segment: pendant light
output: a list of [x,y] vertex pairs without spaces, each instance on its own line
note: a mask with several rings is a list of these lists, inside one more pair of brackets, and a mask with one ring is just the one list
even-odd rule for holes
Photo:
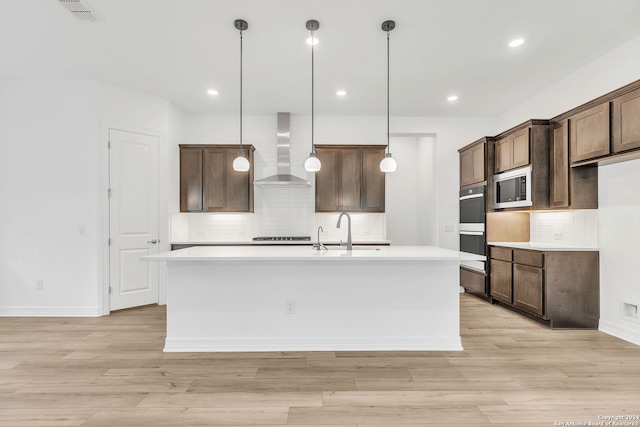
[[380,163],[380,170],[385,173],[390,172],[394,172],[397,167],[396,161],[392,157],[390,152],[389,113],[389,62],[390,64],[389,55],[389,32],[395,28],[395,22],[391,20],[383,22],[381,27],[383,31],[386,31],[387,35],[387,152],[384,159]]
[[305,170],[309,172],[318,172],[321,168],[321,161],[317,158],[314,147],[314,48],[315,42],[314,33],[319,27],[319,22],[315,20],[308,20],[306,23],[306,28],[310,31],[311,37],[311,97],[312,101],[311,106],[311,151],[304,164]]
[[233,170],[241,172],[247,172],[250,168],[250,164],[248,160],[244,155],[242,146],[243,138],[242,126],[243,112],[243,88],[242,84],[243,60],[243,31],[248,29],[248,24],[245,20],[237,19],[234,23],[235,28],[239,30],[240,36],[240,149],[238,153],[238,157],[235,158],[233,162]]

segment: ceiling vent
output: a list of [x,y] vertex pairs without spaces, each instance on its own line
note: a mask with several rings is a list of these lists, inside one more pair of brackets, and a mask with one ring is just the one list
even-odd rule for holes
[[87,21],[92,22],[103,21],[99,14],[88,4],[86,0],[58,0],[58,2],[66,8],[73,15],[78,19],[82,21]]

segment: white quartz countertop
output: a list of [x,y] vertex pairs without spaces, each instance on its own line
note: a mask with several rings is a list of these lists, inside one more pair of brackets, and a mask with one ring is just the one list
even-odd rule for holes
[[519,249],[525,249],[543,251],[597,251],[600,249],[596,247],[584,247],[561,245],[543,244],[528,242],[488,242],[487,245],[494,246],[507,247]]
[[270,246],[244,245],[242,246],[198,246],[142,257],[141,260],[152,261],[246,261],[275,261],[340,260],[419,261],[485,261],[486,257],[479,255],[441,248],[428,246],[373,246],[363,247],[349,251],[343,248],[334,247],[333,249],[319,251],[307,246]]
[[[247,240],[243,241],[172,241],[171,244],[176,245],[180,244],[205,245],[209,245],[214,246],[218,245],[222,246],[247,245],[310,245],[316,244],[316,240],[296,241],[260,241]],[[355,245],[387,245],[391,244],[391,240],[358,240],[351,242]],[[333,245],[340,244],[340,240],[321,240],[321,243],[328,245]]]

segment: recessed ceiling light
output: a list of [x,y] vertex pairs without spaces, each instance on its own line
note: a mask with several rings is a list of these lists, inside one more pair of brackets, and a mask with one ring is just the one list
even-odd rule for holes
[[517,47],[523,44],[524,43],[524,39],[522,38],[518,38],[509,42],[508,46],[511,47]]
[[218,95],[218,91],[214,89],[211,89],[207,90],[207,92],[209,95],[214,96]]
[[458,100],[458,96],[456,95],[452,95],[448,97],[447,100],[451,102]]
[[338,90],[336,93],[337,96],[345,96],[347,92],[344,90]]
[[317,37],[313,37],[313,38],[310,37],[306,39],[306,43],[309,45],[316,45],[320,42],[319,41]]

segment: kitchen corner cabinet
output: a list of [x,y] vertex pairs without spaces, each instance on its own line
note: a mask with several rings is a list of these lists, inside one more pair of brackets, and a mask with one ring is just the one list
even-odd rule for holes
[[459,150],[460,170],[460,188],[485,182],[486,180],[486,146],[487,148],[486,137]]
[[552,124],[550,171],[550,207],[557,208],[593,209],[598,208],[598,170],[597,165],[593,164],[576,167],[570,167],[569,154],[569,120],[565,120]]
[[552,328],[574,328],[597,329],[599,320],[599,255],[597,251],[561,251],[535,250],[490,246],[490,288],[493,301],[550,326]]
[[238,172],[233,170],[233,160],[237,157],[240,147],[239,145],[180,145],[180,212],[253,212],[253,155],[255,148],[251,145],[243,145],[243,153],[250,163],[250,168],[248,172]]
[[612,103],[612,149],[613,153],[618,153],[633,149],[640,148],[640,87],[630,92],[615,98]]
[[315,178],[316,204],[316,212],[339,212],[343,211],[356,212],[385,212],[385,174],[379,170],[379,162],[385,157],[385,146],[355,145],[357,146],[316,146],[316,153],[322,165]]
[[570,155],[572,164],[591,159],[608,155],[610,152],[610,102],[606,102],[574,115],[569,118],[570,146]]

